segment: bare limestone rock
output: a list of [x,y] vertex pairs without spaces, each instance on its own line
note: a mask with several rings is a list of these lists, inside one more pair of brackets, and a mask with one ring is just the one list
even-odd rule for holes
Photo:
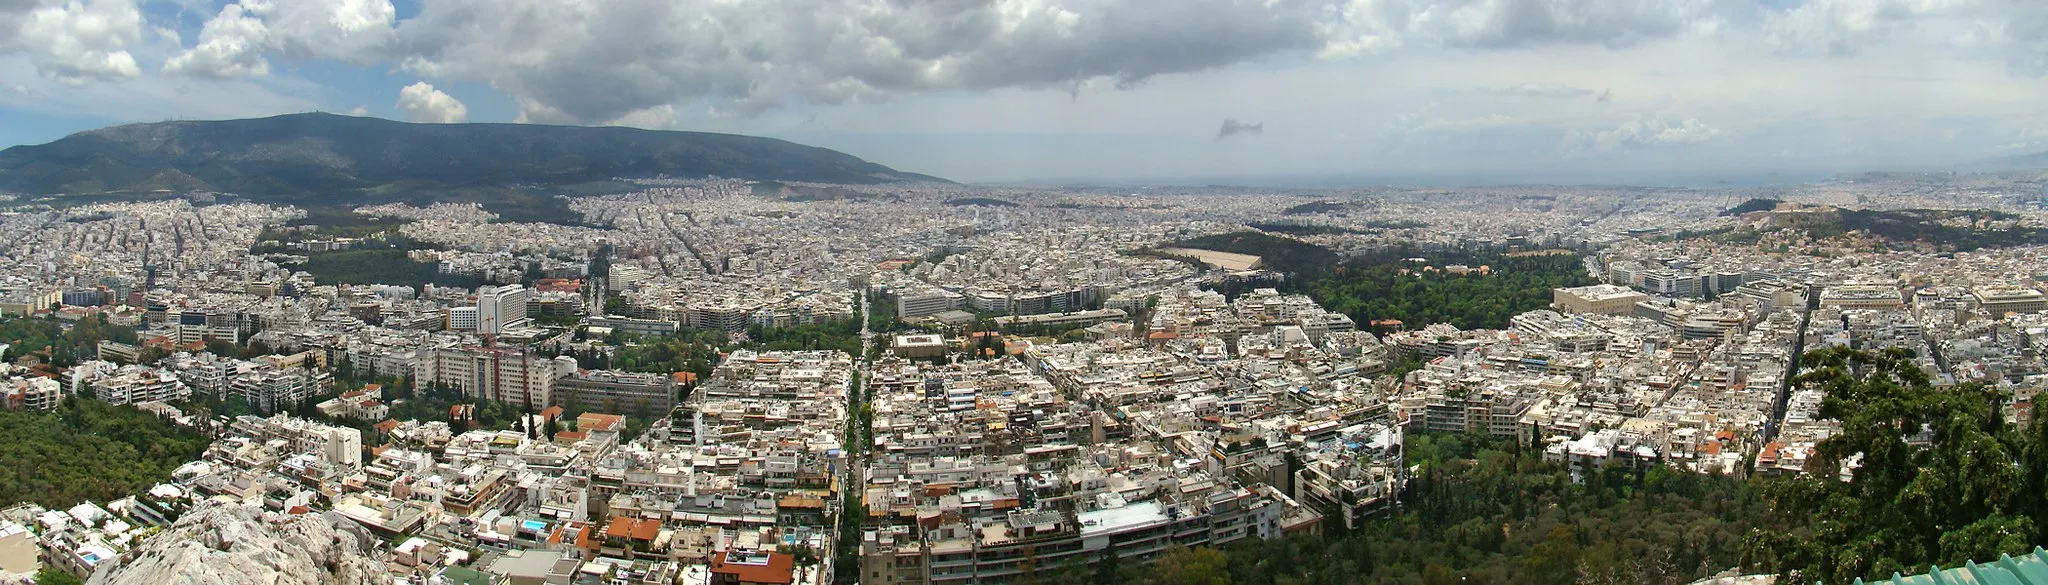
[[219,503],[195,510],[136,548],[95,570],[88,585],[359,585],[392,583],[393,579],[373,550],[376,540],[352,522],[338,516],[311,514],[289,515],[263,512],[260,508]]

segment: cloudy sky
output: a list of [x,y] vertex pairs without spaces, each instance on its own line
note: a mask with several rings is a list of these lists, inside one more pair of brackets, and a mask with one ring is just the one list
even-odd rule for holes
[[1402,177],[1646,181],[1656,176],[1802,176],[1840,170],[1928,169],[2048,149],[2048,0],[237,0],[0,0],[0,145],[45,142],[79,130],[126,122],[247,117],[316,110],[418,121],[617,125],[761,134],[834,148],[899,168],[969,181],[1062,180],[1200,181],[1284,177],[1371,181]]

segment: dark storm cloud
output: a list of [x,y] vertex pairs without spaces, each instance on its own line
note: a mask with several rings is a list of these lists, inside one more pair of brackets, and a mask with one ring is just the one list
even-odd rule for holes
[[1311,50],[1319,45],[1315,4],[1303,1],[1267,3],[1224,0],[1180,0],[1170,11],[1150,2],[911,1],[854,3],[824,0],[769,3],[622,0],[593,4],[572,0],[436,0],[399,28],[399,47],[409,67],[424,74],[483,80],[518,97],[525,116],[540,121],[590,122],[612,119],[638,109],[706,97],[738,111],[770,107],[790,102],[833,103],[878,99],[905,92],[1016,87],[1070,87],[1078,81],[1105,77],[1124,87],[1154,76],[1211,69],[1278,52]]
[[428,0],[418,16],[401,24],[395,48],[406,67],[427,76],[479,80],[514,95],[528,120],[589,123],[610,120],[641,109],[702,99],[722,110],[748,112],[796,103],[839,103],[882,100],[904,93],[1025,87],[1069,90],[1096,78],[1126,89],[1155,76],[1219,68],[1276,55],[1358,56],[1405,46],[1511,47],[1550,43],[1626,44],[1682,31],[1690,20],[1709,17],[1721,0],[1179,0],[1170,5],[1139,0],[804,0],[766,3],[711,0]]
[[[1055,0],[788,0],[773,2],[718,0],[420,0],[418,14],[399,21],[389,0],[245,0],[245,6],[230,5],[166,69],[218,77],[267,75],[266,55],[355,63],[390,62],[431,81],[477,81],[510,95],[527,121],[599,124],[656,109],[707,106],[726,113],[750,113],[779,107],[888,100],[909,93],[1015,88],[1076,89],[1098,79],[1124,89],[1158,76],[1309,57],[1340,59],[1451,49],[1515,49],[1568,44],[1628,47],[1684,35],[1721,36],[1779,47],[1851,47],[1916,30],[1997,32],[1947,35],[1975,40],[2030,76],[2048,69],[2048,3],[1986,0],[1810,0],[1792,5],[1736,0]],[[1515,89],[1526,95],[1602,98],[1588,89],[1534,86]],[[106,51],[61,60],[119,73],[133,66],[92,60]],[[0,0],[0,13],[32,5],[53,5],[59,0]],[[82,6],[131,6],[135,0],[94,0]],[[1956,22],[1957,28],[1919,27],[1922,22]]]
[[1225,119],[1215,138],[1219,140],[1242,134],[1254,135],[1263,133],[1263,123],[1241,123],[1234,119]]
[[1421,4],[1436,9],[1435,14],[1450,14],[1455,16],[1432,21],[1431,28],[1446,46],[1498,49],[1561,43],[1599,44],[1611,46],[1624,46],[1673,35],[1696,23],[1718,19],[1728,11],[1746,7],[1746,3],[1708,0],[1415,0],[1413,4]]

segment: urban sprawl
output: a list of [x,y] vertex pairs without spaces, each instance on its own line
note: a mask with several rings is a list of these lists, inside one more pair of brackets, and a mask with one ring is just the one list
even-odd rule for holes
[[[45,347],[0,347],[0,393],[10,409],[52,410],[74,395],[149,412],[212,438],[206,452],[139,494],[55,510],[24,502],[0,513],[0,556],[22,556],[84,579],[186,513],[215,505],[340,515],[373,535],[391,578],[404,583],[826,583],[843,574],[871,584],[998,583],[1113,556],[1139,563],[1168,549],[1348,528],[1391,511],[1411,474],[1402,445],[1424,432],[1505,437],[1579,473],[1617,465],[1726,475],[1795,473],[1838,423],[1818,416],[1819,390],[1789,385],[1800,353],[1828,347],[1908,348],[1940,384],[1983,381],[2013,395],[2006,418],[2025,424],[2048,374],[2038,349],[2048,335],[2047,248],[2028,245],[1961,250],[1809,229],[1852,209],[1987,209],[2014,230],[2040,226],[2038,185],[1885,175],[1796,187],[1711,190],[1539,187],[1331,190],[770,185],[728,180],[643,180],[631,192],[566,199],[581,221],[510,224],[478,204],[370,205],[346,210],[368,230],[324,230],[305,210],[216,193],[63,207],[17,203],[0,215],[0,316],[134,329],[133,343],[106,339],[66,364]],[[1569,255],[1582,260],[1584,281],[1489,329],[1346,314],[1305,292],[1275,257],[1189,243],[1257,231],[1352,258],[1403,251],[1402,273],[1496,277],[1504,268],[1444,261],[1468,254]],[[337,281],[319,267],[357,256],[420,268],[417,282]],[[1723,211],[1758,197],[1783,201],[1736,214]],[[1977,216],[1934,220],[1987,229]]]

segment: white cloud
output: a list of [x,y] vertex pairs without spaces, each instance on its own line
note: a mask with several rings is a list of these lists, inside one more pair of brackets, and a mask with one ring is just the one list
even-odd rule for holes
[[1722,137],[1724,132],[1694,118],[1688,118],[1675,122],[1655,118],[1633,120],[1612,129],[1593,132],[1569,132],[1563,140],[1563,150],[1569,153],[1593,152],[1602,153],[1657,147],[1699,144]]
[[293,57],[333,59],[349,62],[369,62],[383,55],[390,43],[396,12],[389,0],[244,0],[224,5],[203,27],[197,44],[167,59],[164,69],[169,73],[209,77],[263,76],[270,73],[265,53],[277,53]]
[[706,100],[721,111],[754,112],[790,103],[829,104],[884,100],[908,93],[966,89],[1072,87],[1106,78],[1126,88],[1161,75],[1197,72],[1289,53],[1343,60],[1412,46],[1493,49],[1569,44],[1624,46],[1719,28],[1728,18],[1730,0],[1185,0],[1170,8],[1140,0],[998,0],[989,2],[805,1],[755,4],[720,0],[616,0],[599,10],[579,0],[435,0],[397,28],[406,68],[425,76],[484,81],[513,95],[523,120],[590,123],[613,120],[647,108]]
[[[1705,38],[1733,47],[1761,46],[1783,53],[1846,53],[1897,34],[1933,35],[2027,69],[2031,62],[2048,71],[2048,7],[2048,3],[2007,0],[1810,0],[1788,9],[1742,0],[1182,0],[1169,8],[1150,0],[980,0],[976,1],[798,0],[771,3],[693,0],[422,0],[419,13],[401,22],[390,0],[242,0],[222,7],[193,45],[164,63],[167,71],[207,76],[254,76],[268,72],[266,56],[395,64],[426,79],[480,81],[508,94],[523,122],[664,125],[673,110],[751,116],[775,108],[887,101],[911,94],[964,90],[1079,88],[1099,79],[1123,89],[1167,76],[1312,55],[1339,61],[1410,58],[1471,50],[1539,50],[1573,45],[1629,50],[1673,39]],[[1527,96],[1600,97],[1579,87],[1546,83],[1499,87],[1501,92]]]
[[1852,54],[1873,43],[1885,42],[1899,35],[1919,34],[1928,42],[1946,42],[1954,39],[1952,35],[1972,26],[1970,20],[1987,17],[2002,18],[2009,15],[1993,9],[1981,0],[1810,0],[1781,12],[1768,13],[1762,28],[1765,39],[1775,49],[1790,53],[1845,55]]
[[293,56],[334,59],[362,63],[384,56],[392,37],[397,12],[390,0],[244,0],[243,4],[262,16],[272,35],[272,44],[285,54]]
[[1516,48],[1557,44],[1594,44],[1620,47],[1683,34],[1712,32],[1743,13],[1739,3],[1728,0],[1349,0],[1329,9],[1318,28],[1323,38],[1322,56],[1340,58],[1374,54],[1405,47]]
[[432,123],[458,123],[466,121],[468,116],[466,106],[456,99],[425,82],[417,82],[402,89],[395,107],[406,113],[408,120],[413,122]]
[[68,84],[76,85],[97,81],[133,78],[140,74],[140,69],[127,47],[142,40],[144,19],[133,0],[16,0],[12,2],[0,2],[0,54],[17,52],[29,54],[39,75]]
[[239,77],[268,75],[270,65],[261,53],[270,35],[267,27],[262,20],[246,12],[241,4],[228,4],[202,28],[197,46],[169,58],[163,67],[166,72],[207,77]]
[[1168,10],[1153,2],[1123,0],[932,2],[813,0],[761,3],[714,0],[621,0],[597,6],[578,0],[436,0],[399,26],[397,46],[407,69],[427,77],[484,81],[514,96],[526,121],[600,123],[660,105],[684,105],[700,99],[725,112],[755,112],[791,103],[831,104],[886,100],[905,93],[1021,87],[1072,87],[1077,80],[1105,78],[1127,87],[1161,75],[1216,68],[1279,52],[1314,50],[1319,43],[1314,25],[1320,1],[1282,0],[1266,3],[1231,0],[1184,0]]
[[[2048,87],[2048,0],[1173,0],[784,0],[416,0],[417,13],[400,20],[391,0],[174,0],[192,16],[143,19],[134,0],[0,0],[0,104],[85,118],[234,117],[389,102],[388,88],[362,88],[347,76],[324,88],[327,61],[413,74],[419,81],[393,117],[466,120],[468,108],[433,86],[489,87],[516,110],[476,115],[530,122],[689,128],[788,136],[795,130],[877,135],[1145,135],[1192,146],[1144,143],[1144,160],[1064,147],[1038,160],[1114,172],[1208,172],[1221,164],[1300,171],[1341,171],[1372,163],[1398,167],[1596,162],[1559,154],[1644,151],[1633,157],[1708,165],[1778,153],[1859,164],[1920,159],[1948,161],[2048,141],[2003,131],[2017,123],[2048,124],[2038,106]],[[1267,123],[1288,137],[1222,155],[1214,122],[1227,116]],[[1013,159],[963,152],[964,139],[919,153],[1018,172],[1034,141],[1020,139]],[[923,170],[926,162],[907,156],[887,162]],[[145,99],[165,100],[163,107],[129,111]],[[267,91],[260,99],[232,100],[238,91]]]
[[68,84],[34,75],[35,67],[26,55],[0,56],[0,79],[21,79],[19,91],[0,92],[0,109],[56,117],[104,120],[108,123],[149,122],[177,119],[221,119],[257,117],[322,109],[322,104],[302,96],[322,92],[318,86],[302,81],[276,77],[256,79],[213,79],[145,74],[135,79],[85,84]]

